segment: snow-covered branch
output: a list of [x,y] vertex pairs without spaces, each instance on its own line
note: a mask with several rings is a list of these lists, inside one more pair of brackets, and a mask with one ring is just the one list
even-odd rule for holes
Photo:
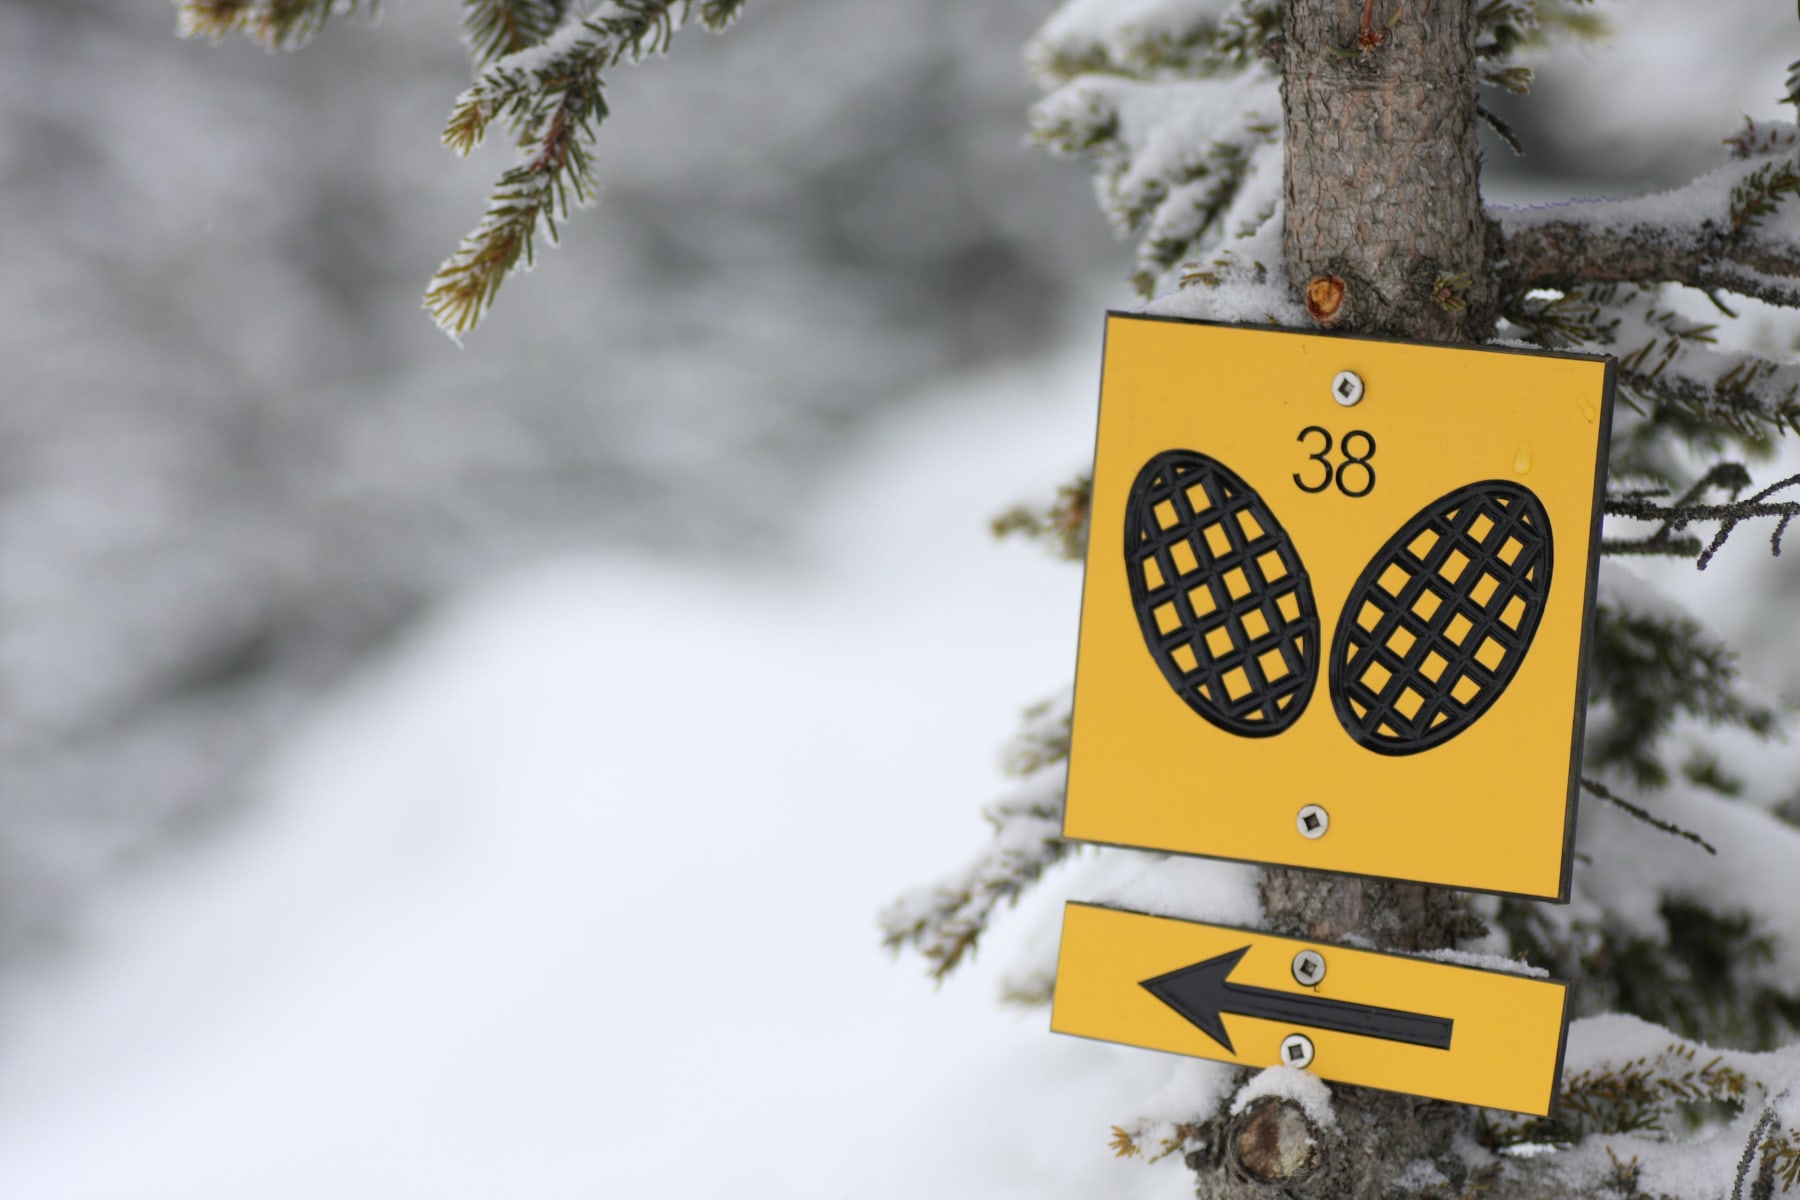
[[1767,737],[1778,729],[1778,711],[1742,679],[1736,654],[1694,616],[1617,563],[1607,562],[1600,576],[1590,661],[1592,670],[1583,769],[1589,776],[1617,771],[1635,787],[1662,787],[1673,777],[1672,749],[1664,744],[1679,719],[1688,718],[1711,725],[1737,727]]
[[1682,187],[1666,192],[1623,200],[1587,200],[1525,207],[1489,206],[1489,214],[1501,223],[1506,255],[1499,268],[1509,290],[1568,289],[1594,283],[1679,283],[1709,292],[1726,291],[1786,307],[1800,307],[1800,209],[1782,203],[1800,192],[1800,131],[1789,125],[1751,123],[1730,141],[1736,160]]
[[561,25],[568,11],[570,0],[463,0],[463,36],[474,65],[480,67],[543,42]]
[[297,49],[318,33],[332,16],[353,14],[361,7],[373,11],[379,6],[375,0],[260,0],[177,0],[177,29],[179,36],[205,38],[216,43],[232,32],[243,34],[270,50]]
[[[1768,1196],[1777,1185],[1784,1191],[1800,1174],[1800,1143],[1791,1140],[1800,1120],[1800,1048],[1763,1053],[1718,1049],[1670,1036],[1665,1028],[1627,1016],[1617,1015],[1579,1021],[1570,1027],[1564,1088],[1553,1115],[1543,1119],[1489,1118],[1480,1139],[1499,1150],[1507,1166],[1496,1182],[1498,1193],[1525,1196],[1615,1195]],[[1737,1114],[1723,1130],[1714,1126],[1698,1137],[1683,1135],[1683,1113],[1707,1106]]]
[[1678,283],[1709,292],[1730,292],[1785,307],[1800,307],[1800,241],[1786,242],[1769,237],[1749,238],[1707,219],[1697,226],[1615,221],[1606,206],[1621,202],[1585,201],[1554,218],[1491,210],[1500,219],[1506,242],[1508,283],[1516,289],[1564,289],[1593,282]]
[[1145,78],[1160,75],[1204,76],[1247,64],[1280,29],[1280,5],[1274,0],[1069,0],[1043,25],[1026,50],[1027,65],[1049,86],[1083,75],[1105,74]]
[[[1722,463],[1715,467],[1684,496],[1670,504],[1653,495],[1635,494],[1607,498],[1606,513],[1661,524],[1648,538],[1626,541],[1609,540],[1602,548],[1603,553],[1673,554],[1684,557],[1694,553],[1697,567],[1704,569],[1738,525],[1747,520],[1770,517],[1775,521],[1770,540],[1772,554],[1780,555],[1783,535],[1791,521],[1800,514],[1800,501],[1771,499],[1777,493],[1800,485],[1800,475],[1790,476],[1739,500],[1738,494],[1749,482],[1748,472],[1738,463]],[[1702,549],[1696,539],[1676,536],[1695,522],[1718,525],[1712,540]],[[1706,503],[1700,498],[1712,487],[1723,487],[1732,497],[1723,503]]]
[[[1047,543],[1057,556],[1070,561],[1080,561],[1086,553],[1091,503],[1092,476],[1085,472],[1059,487],[1054,500],[1041,508],[1021,503],[997,515],[990,523],[990,528],[996,537],[1020,535]],[[1066,723],[1063,740],[1066,746]]]
[[1272,210],[1280,188],[1280,96],[1276,77],[1259,63],[1233,75],[1196,80],[1146,82],[1101,75],[1085,76],[1050,93],[1032,111],[1033,139],[1061,154],[1091,156],[1096,162],[1096,186],[1102,207],[1120,235],[1140,238],[1133,283],[1148,298],[1165,272],[1188,256],[1203,253],[1208,235],[1255,230]]
[[608,116],[602,71],[664,53],[674,33],[697,11],[704,26],[718,31],[736,19],[742,0],[609,0],[541,42],[500,58],[482,72],[457,101],[442,136],[445,145],[465,156],[481,143],[494,120],[503,120],[515,134],[519,158],[501,177],[481,220],[431,279],[423,303],[434,319],[452,337],[471,330],[491,306],[501,284],[514,270],[531,264],[539,231],[556,242],[556,224],[574,204],[590,203],[598,191],[592,168],[592,148],[599,126]]
[[1714,349],[1716,325],[1691,320],[1666,305],[1655,288],[1591,283],[1553,296],[1514,294],[1502,308],[1507,322],[1543,346],[1617,355],[1620,385],[1628,392],[1682,412],[1696,422],[1756,439],[1800,427],[1800,365],[1767,359],[1754,354]]
[[879,917],[885,945],[895,950],[911,945],[927,959],[934,977],[942,980],[972,952],[996,908],[1003,902],[1014,901],[1050,867],[1070,854],[1074,847],[1060,838],[1066,771],[1058,769],[1030,788],[993,805],[985,814],[995,832],[991,843],[973,861],[936,884],[909,892],[890,905]]

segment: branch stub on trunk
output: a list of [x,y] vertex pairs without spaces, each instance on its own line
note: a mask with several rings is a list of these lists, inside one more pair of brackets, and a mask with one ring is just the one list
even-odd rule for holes
[[1343,278],[1333,275],[1316,275],[1308,282],[1305,292],[1305,307],[1308,314],[1316,323],[1327,328],[1337,325],[1343,318],[1347,287]]
[[1258,1183],[1290,1188],[1302,1184],[1317,1172],[1324,1157],[1321,1132],[1295,1102],[1275,1097],[1259,1098],[1230,1121],[1226,1136],[1230,1163],[1243,1177]]

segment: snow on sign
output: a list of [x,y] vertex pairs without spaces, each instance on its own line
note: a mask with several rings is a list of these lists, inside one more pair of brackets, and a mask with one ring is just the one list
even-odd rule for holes
[[1566,984],[1499,971],[1297,940],[1071,902],[1066,908],[1052,1015],[1053,1031],[1254,1067],[1287,1064],[1335,1081],[1538,1115],[1549,1114],[1566,1037]]
[[1583,719],[1582,662],[1591,616],[1614,367],[1608,358],[1306,334],[1114,314],[1108,320],[1063,835],[1074,839],[1565,900]]

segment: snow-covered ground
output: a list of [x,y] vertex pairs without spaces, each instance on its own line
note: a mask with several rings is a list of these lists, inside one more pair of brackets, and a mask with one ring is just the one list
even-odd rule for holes
[[1050,1185],[1111,1195],[1183,1193],[1182,1174],[1110,1158],[1107,1127],[1166,1078],[1162,1057],[1051,1037],[1044,1013],[999,1010],[992,993],[1008,934],[935,997],[916,960],[889,961],[872,918],[890,896],[953,865],[985,840],[977,807],[1002,785],[994,757],[1024,704],[1063,685],[1073,650],[1079,572],[1028,546],[992,543],[984,518],[1016,500],[1043,497],[1088,454],[1099,318],[1070,335],[1065,358],[962,380],[876,426],[802,524],[802,561],[751,575],[614,557],[550,562],[451,603],[295,731],[264,777],[265,801],[115,892],[56,959],[13,981],[0,1012],[0,1196],[37,1200],[359,1200],[677,1196],[1042,1196]]
[[[998,969],[1043,932],[1054,903],[1002,923],[974,967],[935,990],[912,957],[894,964],[879,947],[873,914],[890,898],[957,865],[987,840],[977,808],[1006,787],[995,760],[1023,705],[1065,687],[1073,651],[1079,572],[1027,545],[992,542],[984,519],[1017,500],[1046,498],[1090,453],[1099,305],[1069,330],[1063,355],[962,378],[893,409],[829,470],[816,511],[795,515],[797,552],[753,571],[616,555],[552,561],[454,600],[314,713],[261,774],[259,798],[184,853],[157,858],[89,915],[78,936],[10,980],[0,1000],[0,1197],[47,1200],[454,1200],[497,1197],[1180,1197],[1189,1191],[1185,1171],[1111,1158],[1106,1136],[1169,1082],[1165,1056],[1053,1037],[1044,1013],[996,1006]],[[1684,572],[1697,600],[1732,579],[1776,570],[1750,538],[1706,577]]]
[[[976,809],[1005,786],[993,764],[1021,706],[1067,685],[1079,577],[1026,546],[992,544],[983,520],[1014,500],[1043,498],[1088,456],[1099,305],[1056,360],[961,381],[864,428],[820,490],[805,470],[644,470],[645,449],[687,451],[702,428],[720,464],[773,464],[838,453],[836,435],[898,378],[1014,345],[1084,257],[1029,167],[970,182],[1016,140],[1014,37],[979,36],[1001,7],[935,4],[936,17],[771,4],[710,53],[704,40],[656,68],[609,137],[608,202],[534,279],[514,283],[488,346],[516,343],[533,374],[477,348],[453,365],[412,304],[419,278],[473,211],[447,188],[433,122],[465,74],[453,37],[429,6],[397,5],[380,31],[345,29],[339,58],[175,45],[154,5],[102,2],[0,9],[12,55],[0,172],[31,217],[10,221],[7,440],[14,513],[5,519],[9,715],[56,763],[8,760],[7,836],[32,853],[0,854],[0,918],[12,922],[54,850],[85,880],[103,814],[142,838],[159,791],[171,757],[210,795],[242,734],[313,686],[321,643],[353,654],[411,597],[506,555],[465,553],[436,524],[522,489],[558,536],[500,530],[508,547],[569,539],[744,549],[746,521],[702,519],[731,478],[752,516],[821,494],[793,557],[747,572],[617,556],[549,562],[455,598],[291,732],[247,803],[189,848],[152,856],[45,961],[7,957],[0,989],[0,1200],[460,1200],[464,1197],[1186,1196],[1183,1171],[1111,1159],[1106,1134],[1167,1084],[1167,1058],[1051,1037],[1044,1014],[996,1007],[995,975],[1054,905],[1004,921],[977,963],[941,990],[879,950],[873,915],[893,895],[959,864],[988,838]],[[1563,51],[1520,124],[1538,165],[1607,172],[1606,191],[1686,178],[1744,110],[1775,116],[1786,11],[1738,2],[1744,19],[1695,23],[1682,0],[1643,0],[1618,24],[1625,52]],[[1794,573],[1747,527],[1705,577],[1683,564],[1642,564],[1724,629],[1788,629]],[[152,705],[184,648],[230,675],[239,643],[256,652],[260,597],[291,659],[275,657],[279,705],[222,688],[216,721],[180,691],[135,728],[126,702]],[[1745,664],[1771,691],[1795,699],[1800,649],[1770,635]],[[727,406],[686,405],[765,360],[783,368]],[[631,503],[669,483],[690,505],[649,518]],[[782,218],[765,227],[717,208],[724,190]],[[796,357],[782,310],[831,333]],[[1571,189],[1517,178],[1494,193],[1547,200]],[[1692,90],[1623,86],[1656,75],[1718,90],[1702,105]],[[672,146],[633,177],[622,148]],[[594,289],[611,280],[632,303],[611,309]],[[1772,796],[1792,778],[1755,776],[1751,791]],[[958,149],[927,170],[918,146]],[[849,52],[853,31],[887,52]]]

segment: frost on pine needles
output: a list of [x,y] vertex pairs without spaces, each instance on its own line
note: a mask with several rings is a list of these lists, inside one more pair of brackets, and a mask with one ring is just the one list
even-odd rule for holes
[[570,8],[570,0],[463,0],[463,37],[472,61],[479,66],[489,64],[502,57],[517,53],[548,39],[563,22]]
[[[603,72],[665,53],[675,33],[694,20],[716,32],[735,21],[745,0],[606,0],[585,10],[567,0],[463,0],[462,31],[477,77],[456,101],[441,138],[458,155],[470,155],[497,121],[515,143],[514,163],[497,180],[483,216],[428,283],[423,306],[441,328],[455,339],[473,329],[491,308],[505,279],[533,264],[540,235],[553,245],[570,208],[589,205],[599,193],[592,158],[597,131],[608,115]],[[319,30],[330,15],[355,11],[359,0],[177,0],[181,34],[219,39],[230,32],[244,33],[271,49],[297,48]]]
[[377,0],[207,0],[176,0],[179,36],[205,38],[216,43],[229,34],[240,33],[272,51],[298,48],[318,33],[332,16],[353,14],[360,9],[376,12]]
[[1800,1048],[1761,1053],[1718,1049],[1691,1041],[1669,1038],[1666,1030],[1635,1018],[1617,1015],[1576,1022],[1570,1029],[1564,1087],[1556,1107],[1547,1119],[1488,1113],[1477,1130],[1480,1142],[1509,1161],[1498,1187],[1527,1193],[1520,1184],[1549,1166],[1563,1194],[1611,1194],[1630,1196],[1766,1198],[1800,1182],[1796,1148],[1800,1148]]
[[[1704,623],[1616,564],[1619,558],[1676,557],[1707,567],[1734,533],[1754,523],[1776,551],[1800,504],[1800,477],[1754,482],[1749,466],[1800,424],[1800,365],[1729,335],[1738,298],[1800,310],[1800,128],[1753,120],[1728,137],[1717,169],[1685,186],[1648,197],[1488,209],[1495,247],[1488,264],[1501,344],[1614,355],[1619,384],[1592,652],[1577,864],[1566,907],[1487,897],[1475,905],[1490,932],[1476,944],[1484,958],[1569,981],[1579,1017],[1571,1037],[1564,1104],[1542,1121],[1491,1114],[1462,1158],[1400,1163],[1398,1189],[1425,1195],[1768,1197],[1800,1181],[1800,1106],[1796,1050],[1764,1051],[1800,1034],[1800,908],[1785,880],[1800,857],[1800,756],[1778,746],[1784,707],[1742,679],[1734,653]],[[1281,5],[1264,0],[1067,0],[1040,30],[1026,58],[1046,94],[1031,113],[1032,137],[1054,153],[1090,162],[1102,213],[1135,247],[1129,278],[1157,315],[1306,327],[1310,323],[1284,265]],[[939,977],[961,960],[1007,899],[1016,900],[1059,856],[1052,795],[1036,790],[993,811],[994,840],[967,869],[894,905],[883,919],[889,945],[918,947]],[[1182,1160],[1207,1182],[1228,1159],[1229,1075],[1183,1063],[1163,1096],[1110,1129],[1113,1153],[1141,1161]],[[1580,0],[1487,0],[1476,5],[1478,83],[1493,92],[1526,93],[1532,80],[1531,55],[1551,38],[1601,33],[1597,11]],[[1108,848],[1085,858],[1088,871],[1132,876],[1080,896],[1188,917],[1170,897],[1206,894],[1194,873],[1226,867]],[[995,531],[1036,536],[1063,558],[1082,557],[1089,481],[1082,476],[1044,505],[1005,513]],[[1374,54],[1409,6],[1369,3],[1349,56]],[[1440,275],[1430,299],[1446,309],[1466,304],[1470,279]],[[1026,757],[1032,768],[1059,766],[1067,730]],[[1477,111],[1517,150],[1518,136],[1483,107]],[[1800,105],[1800,63],[1787,79],[1789,101]],[[1034,968],[1053,986],[1051,958]]]
[[992,840],[965,866],[937,882],[899,897],[879,916],[884,942],[890,949],[913,948],[928,962],[933,978],[944,979],[971,955],[998,907],[1015,901],[1051,867],[1075,849],[1060,837],[1068,746],[1069,706],[1067,700],[1039,704],[1027,711],[1025,728],[1006,752],[1008,773],[1032,780],[1031,785],[992,805],[985,814],[993,832]]
[[[465,156],[481,143],[495,120],[505,125],[518,147],[515,163],[501,176],[482,219],[441,266],[426,289],[425,306],[439,326],[454,337],[471,330],[489,310],[502,283],[513,271],[533,264],[538,233],[555,244],[559,222],[573,205],[591,204],[598,191],[592,168],[592,149],[599,126],[610,113],[604,98],[604,70],[665,53],[674,34],[697,12],[706,28],[721,30],[736,17],[743,0],[609,0],[599,8],[534,44],[511,52],[488,65],[458,99],[442,135],[445,146]],[[480,24],[471,44],[478,47],[498,45],[494,35],[482,40]]]

